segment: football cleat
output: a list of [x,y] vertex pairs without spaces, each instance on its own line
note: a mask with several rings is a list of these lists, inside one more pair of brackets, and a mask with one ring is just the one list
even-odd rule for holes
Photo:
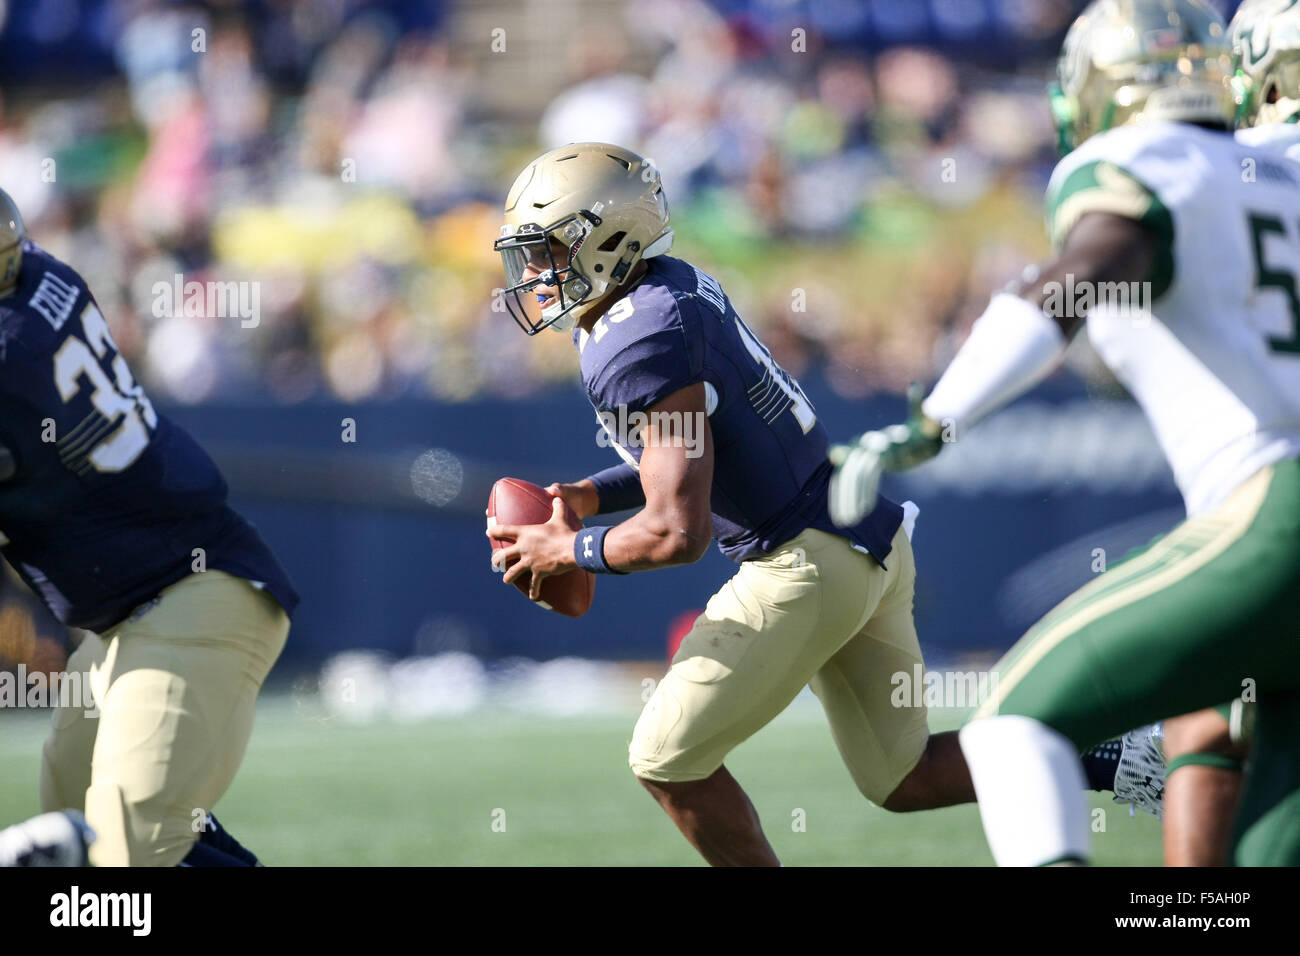
[[1121,748],[1115,774],[1114,789],[1116,803],[1129,804],[1131,808],[1141,809],[1159,818],[1163,817],[1163,800],[1166,778],[1166,764],[1163,749],[1163,725],[1159,722],[1127,732],[1121,739]]
[[88,865],[88,849],[96,836],[79,811],[66,810],[43,814],[0,831],[0,867],[80,867]]
[[178,865],[182,867],[262,867],[263,865],[254,853],[248,850],[225,829],[212,814],[208,814],[198,840],[184,859]]

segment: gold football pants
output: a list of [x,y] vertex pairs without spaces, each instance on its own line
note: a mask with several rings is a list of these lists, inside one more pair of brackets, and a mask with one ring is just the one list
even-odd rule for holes
[[720,767],[728,753],[783,711],[805,685],[810,685],[824,707],[839,751],[861,793],[880,805],[917,764],[929,739],[925,706],[894,706],[892,676],[902,673],[910,680],[922,658],[912,617],[915,565],[908,535],[900,528],[884,568],[839,536],[809,528],[766,557],[743,562],[735,575],[714,595],[681,644],[670,669],[643,710],[630,744],[630,765],[638,778],[666,782],[706,779]]
[[88,673],[96,710],[88,712],[77,700],[54,711],[52,734],[44,749],[41,776],[42,810],[82,808],[97,837],[89,856],[95,866],[173,866],[187,855],[213,807],[231,784],[250,737],[257,693],[285,643],[289,627],[288,617],[271,595],[238,577],[212,570],[191,575],[164,590],[157,599],[102,635],[89,634],[68,661],[67,671]]

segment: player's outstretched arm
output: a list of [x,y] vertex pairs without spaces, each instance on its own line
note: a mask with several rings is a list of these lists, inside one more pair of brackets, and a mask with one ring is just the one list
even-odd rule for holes
[[923,390],[919,383],[912,383],[908,391],[909,414],[906,422],[880,431],[868,432],[847,443],[831,445],[829,459],[834,467],[828,492],[828,506],[832,520],[841,527],[849,527],[861,521],[875,506],[881,473],[909,468],[932,458],[939,452],[943,439],[943,426],[929,418],[922,409]]
[[[1136,220],[1110,213],[1095,212],[1082,216],[1064,239],[1060,253],[1045,265],[1031,270],[1012,291],[996,294],[968,338],[931,393],[921,405],[926,416],[958,434],[1032,388],[1058,365],[1071,339],[1086,318],[1086,303],[1106,299],[1098,294],[1103,284],[1141,282],[1149,275],[1156,255],[1157,237],[1151,229]],[[1081,295],[1089,287],[1095,293],[1091,296]]]
[[1080,301],[1101,301],[1099,295],[1083,298],[1062,294],[1064,289],[1077,292],[1106,283],[1138,283],[1147,278],[1157,255],[1158,239],[1154,232],[1137,220],[1111,213],[1095,212],[1082,216],[1067,236],[1058,257],[1034,271],[1012,291],[997,293],[972,328],[970,335],[929,396],[915,405],[907,422],[864,435],[830,450],[835,469],[830,490],[831,517],[841,526],[853,526],[875,507],[880,473],[911,468],[937,454],[945,442],[1035,386],[1055,368],[1086,315],[1076,307]]

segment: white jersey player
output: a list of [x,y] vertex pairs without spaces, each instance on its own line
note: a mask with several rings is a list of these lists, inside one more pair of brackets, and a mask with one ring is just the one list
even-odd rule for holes
[[1286,809],[1300,801],[1300,660],[1293,651],[1300,627],[1300,392],[1300,166],[1275,147],[1240,142],[1230,134],[1236,111],[1226,24],[1203,0],[1096,0],[1081,14],[1066,39],[1053,106],[1067,155],[1055,171],[1048,192],[1048,223],[1057,255],[1014,293],[997,294],[929,398],[915,404],[908,422],[864,437],[842,450],[831,505],[841,521],[873,499],[880,472],[910,467],[939,452],[943,443],[1038,382],[1059,363],[1070,336],[1086,322],[1093,346],[1146,412],[1185,500],[1189,520],[1065,600],[1025,635],[999,665],[999,692],[960,734],[994,857],[1005,865],[1085,860],[1089,821],[1078,791],[1079,750],[1127,727],[1212,706],[1248,691],[1258,697],[1257,737],[1233,839],[1236,863],[1300,864],[1300,834],[1285,832]]
[[[1091,138],[1059,163],[1048,190],[1048,218],[1054,244],[1059,248],[1084,214],[1105,211],[1147,224],[1157,238],[1154,267],[1145,283],[1112,301],[1095,302],[1087,313],[1087,331],[1093,347],[1142,407],[1171,466],[1190,517],[1215,510],[1248,477],[1274,462],[1300,454],[1300,305],[1294,264],[1300,259],[1300,166],[1265,149],[1250,147],[1223,133],[1181,122],[1118,127]],[[943,417],[945,399],[963,386],[958,382],[927,402]]]

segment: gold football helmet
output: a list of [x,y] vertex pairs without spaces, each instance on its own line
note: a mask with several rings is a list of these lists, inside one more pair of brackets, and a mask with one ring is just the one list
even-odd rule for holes
[[[571,329],[582,316],[623,284],[639,261],[668,252],[673,236],[659,172],[651,163],[630,150],[604,143],[579,143],[552,150],[528,164],[511,186],[505,205],[505,221],[493,248],[502,255],[507,283],[503,293],[507,310],[530,336],[548,327],[561,331]],[[537,289],[554,290],[544,296]]]
[[1058,65],[1058,81],[1051,90],[1051,106],[1063,155],[1095,134],[1120,125],[1175,121],[1212,124],[1232,128],[1237,108],[1231,84],[1232,60],[1226,25],[1216,11],[1203,0],[1093,0],[1069,29]]
[[0,297],[10,295],[17,283],[22,260],[22,245],[26,238],[25,228],[19,210],[9,195],[0,189]]
[[1244,0],[1231,22],[1229,31],[1236,67],[1240,105],[1237,122],[1242,126],[1292,122],[1300,115],[1300,0]]

